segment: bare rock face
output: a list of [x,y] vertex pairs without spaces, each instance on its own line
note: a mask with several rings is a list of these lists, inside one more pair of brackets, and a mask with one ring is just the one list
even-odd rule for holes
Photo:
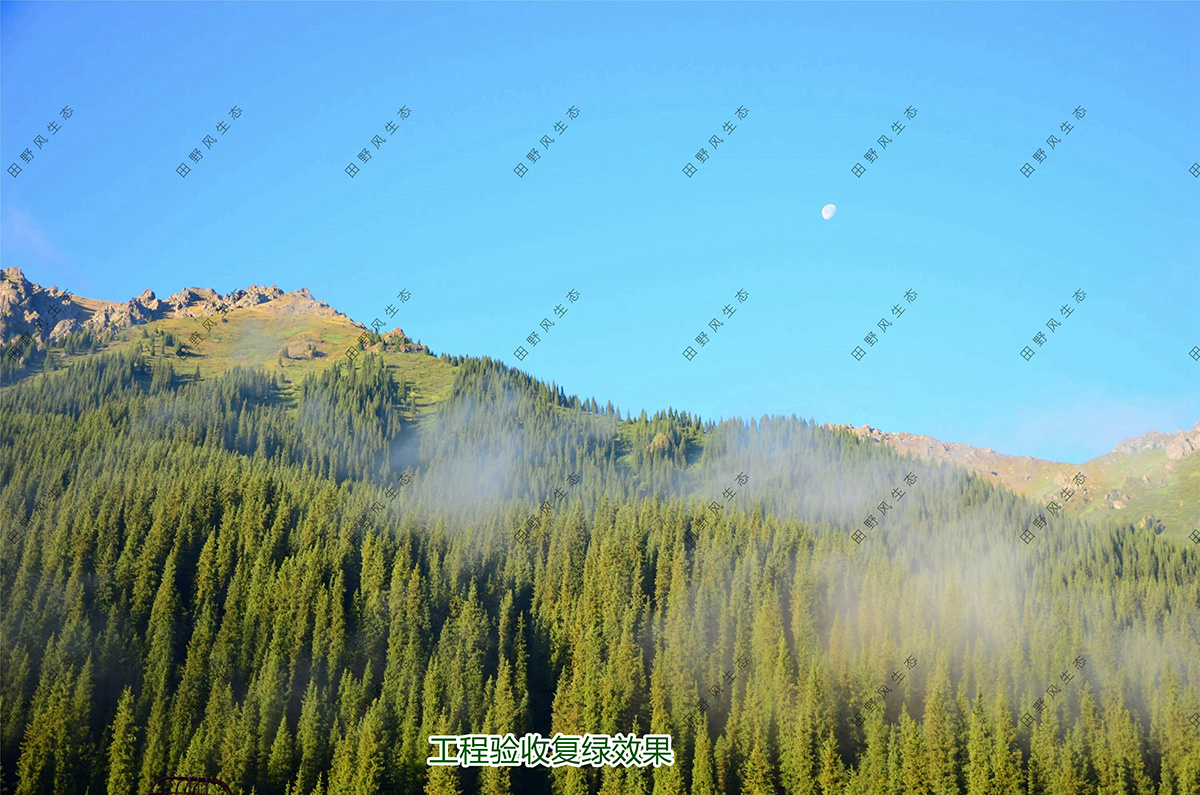
[[1197,449],[1200,445],[1200,421],[1189,431],[1181,431],[1176,434],[1174,439],[1166,447],[1167,458],[1173,460],[1180,460],[1196,453]]
[[0,286],[0,344],[6,345],[26,334],[40,347],[47,341],[57,341],[71,333],[88,332],[101,341],[109,339],[119,330],[169,317],[205,317],[289,298],[287,311],[330,317],[347,317],[325,303],[314,299],[306,287],[288,293],[275,286],[253,286],[224,296],[209,288],[189,287],[161,301],[152,290],[146,290],[124,303],[76,298],[56,287],[44,288],[27,280],[20,269],[14,267],[3,270],[4,281]]
[[26,340],[25,345],[31,340],[39,347],[43,346],[46,340],[59,338],[78,329],[88,314],[84,308],[73,301],[69,293],[54,286],[44,288],[37,284],[29,282],[18,267],[3,269],[3,280],[0,284],[0,344],[6,347],[13,341]]
[[1167,446],[1171,439],[1171,435],[1153,430],[1139,437],[1131,437],[1123,440],[1113,447],[1112,452],[1128,454],[1142,452],[1146,450],[1157,449]]
[[1181,430],[1171,434],[1152,431],[1139,437],[1133,437],[1123,440],[1113,448],[1113,453],[1133,453],[1156,449],[1165,449],[1169,460],[1179,460],[1195,453],[1200,444],[1200,421],[1192,429],[1187,431]]
[[885,444],[901,452],[908,453],[927,459],[966,466],[978,472],[999,480],[1003,479],[998,471],[1005,462],[1033,463],[1038,460],[1027,456],[1018,457],[1006,456],[990,448],[976,448],[965,444],[941,441],[930,436],[906,433],[890,433],[865,425],[856,428],[849,425],[836,426],[843,427],[866,439],[878,444]]
[[429,348],[419,343],[414,343],[403,331],[399,326],[383,334],[384,341],[387,348],[405,353],[420,353],[431,354]]

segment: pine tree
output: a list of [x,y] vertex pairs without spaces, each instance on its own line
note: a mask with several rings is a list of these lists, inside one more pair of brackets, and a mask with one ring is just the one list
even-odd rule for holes
[[1015,747],[1015,731],[1002,680],[995,684],[995,691],[998,695],[994,703],[990,732],[993,745],[991,761],[991,772],[992,778],[991,791],[997,795],[1024,795],[1024,783],[1021,773],[1021,754]]
[[931,778],[927,769],[927,758],[922,727],[911,718],[906,711],[902,713],[900,728],[900,749],[901,753],[900,792],[904,795],[931,795]]
[[888,729],[887,766],[887,773],[879,788],[880,795],[899,795],[903,784],[902,775],[902,763],[899,732],[894,725],[889,725]]
[[1056,738],[1058,727],[1055,710],[1043,711],[1041,721],[1035,724],[1030,741],[1030,751],[1027,781],[1029,795],[1053,795],[1056,791],[1056,772],[1058,768]]
[[297,780],[297,789],[302,793],[310,793],[325,763],[325,734],[322,726],[320,700],[315,681],[310,680],[303,698],[297,732],[296,743],[299,749],[300,762]]
[[925,740],[926,760],[925,768],[929,783],[930,795],[957,795],[958,791],[956,768],[956,748],[953,722],[948,708],[949,684],[948,666],[943,662],[938,665],[925,699],[923,728]]
[[245,704],[242,708],[234,707],[226,720],[226,726],[219,753],[219,777],[233,789],[247,789],[250,776],[255,764],[253,740],[245,716]]
[[883,721],[883,710],[868,710],[862,729],[865,736],[865,748],[858,755],[858,765],[854,778],[862,795],[888,795],[890,778],[888,771],[891,733],[891,727]]
[[424,790],[425,795],[463,795],[460,787],[457,769],[449,766],[434,766],[429,769],[428,782]]
[[728,735],[722,732],[718,737],[714,747],[714,763],[718,793],[730,793],[733,775],[732,744]]
[[690,795],[717,795],[712,756],[712,745],[709,734],[707,717],[700,711],[695,720],[695,742],[693,758]]
[[387,783],[388,779],[386,741],[382,711],[384,705],[376,700],[363,719],[361,728],[358,734],[357,776],[355,786],[355,795],[368,795],[392,789]]
[[168,757],[167,717],[168,711],[167,696],[157,695],[152,700],[149,718],[146,725],[146,734],[138,791],[148,791],[153,781],[167,774],[167,767],[170,761]]
[[1104,730],[1105,744],[1114,760],[1111,778],[1106,782],[1102,781],[1100,787],[1115,795],[1131,792],[1137,795],[1149,795],[1153,790],[1153,786],[1146,772],[1141,750],[1142,739],[1129,711],[1121,703],[1121,692],[1124,688],[1124,681],[1108,690],[1105,700],[1104,719]]
[[821,750],[820,762],[821,768],[818,780],[821,795],[839,795],[845,773],[843,763],[838,753],[836,740],[831,730],[823,744]]
[[1082,772],[1083,762],[1083,745],[1076,731],[1072,729],[1058,754],[1058,760],[1059,764],[1055,795],[1083,795],[1090,791]]
[[742,786],[740,791],[749,795],[771,795],[775,794],[772,771],[763,748],[763,740],[760,735],[755,740],[750,754],[744,763],[740,772],[741,776]]
[[967,744],[967,763],[966,767],[967,795],[991,795],[992,769],[992,758],[994,750],[994,744],[990,734],[988,720],[985,716],[982,693],[978,693],[970,713]]
[[331,730],[330,745],[333,749],[333,756],[328,775],[328,785],[327,790],[329,795],[357,795],[358,769],[357,771],[359,722],[355,722],[344,734],[339,734],[336,727]]
[[279,725],[270,749],[268,760],[268,781],[274,792],[282,792],[287,787],[294,768],[292,738],[287,724],[286,715],[280,717]]
[[1105,754],[1101,734],[1101,724],[1090,682],[1083,682],[1079,711],[1073,733],[1073,739],[1078,745],[1077,757],[1081,779],[1090,787],[1096,787],[1100,779],[1096,765],[1098,761],[1104,768],[1106,773],[1111,773],[1116,764]]

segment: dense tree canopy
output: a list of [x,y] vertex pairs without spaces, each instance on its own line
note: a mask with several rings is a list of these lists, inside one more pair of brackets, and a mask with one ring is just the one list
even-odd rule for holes
[[[219,776],[240,794],[551,793],[968,795],[1177,795],[1200,792],[1200,730],[1188,721],[1200,707],[1200,589],[1195,548],[1132,529],[1054,518],[1028,545],[1019,538],[1037,508],[962,471],[908,458],[842,431],[780,416],[715,424],[673,409],[633,419],[486,359],[454,358],[458,378],[441,412],[412,422],[411,390],[370,354],[294,386],[249,370],[205,381],[130,353],[90,357],[0,391],[0,552],[0,783],[6,792],[133,795],[163,775]],[[429,734],[669,732],[677,755],[673,768],[429,769]],[[527,540],[514,534],[536,516]]]

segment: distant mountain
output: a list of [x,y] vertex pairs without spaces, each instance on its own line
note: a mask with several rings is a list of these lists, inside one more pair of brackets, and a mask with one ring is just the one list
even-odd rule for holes
[[[856,428],[843,425],[862,437],[923,459],[963,466],[1018,493],[1044,504],[1054,499],[1070,513],[1111,515],[1156,531],[1186,534],[1200,527],[1200,437],[1200,421],[1192,429],[1166,433],[1155,431],[1121,441],[1107,454],[1078,465],[1043,460],[1027,456],[1009,456],[993,450],[940,440],[924,435],[887,432],[865,425]],[[1083,475],[1083,485],[1074,484],[1076,473]],[[1064,488],[1070,496],[1064,500]]]
[[1067,468],[1071,466],[1027,456],[1018,457],[1001,454],[989,448],[978,448],[964,444],[942,441],[926,435],[911,434],[905,432],[891,433],[866,425],[855,428],[849,425],[840,425],[864,438],[925,459],[954,464],[969,468],[981,475],[1003,483],[1013,490],[1020,490],[1024,483],[1038,475],[1060,468]]
[[[180,342],[185,357],[196,357],[219,373],[232,366],[268,364],[279,357],[309,359],[345,354],[355,342],[360,348],[429,354],[429,348],[407,338],[400,327],[375,335],[377,339],[363,347],[363,335],[372,335],[368,328],[313,297],[306,287],[286,293],[278,287],[253,285],[225,296],[209,288],[188,287],[160,301],[150,289],[123,303],[75,296],[55,286],[47,288],[28,280],[19,268],[5,268],[0,286],[0,345],[8,362],[18,358],[23,362],[58,346],[71,355],[81,348],[89,352],[95,346],[107,347],[130,338],[126,331],[141,325]],[[198,338],[234,343],[227,351],[211,345],[202,347]],[[210,334],[208,318],[224,327]]]
[[[313,297],[306,288],[287,293],[276,286],[252,286],[224,296],[211,289],[189,287],[160,301],[150,289],[123,303],[77,297],[54,286],[46,288],[27,279],[19,267],[4,268],[0,292],[0,342],[6,345],[16,336],[27,333],[40,340],[57,340],[71,333],[88,332],[94,335],[110,336],[113,332],[167,318],[203,318],[233,310],[254,307],[274,301],[289,304],[291,312],[316,317],[350,318]],[[38,327],[34,321],[40,319],[43,327]]]
[[1139,437],[1131,437],[1119,442],[1105,458],[1113,455],[1139,453],[1148,450],[1164,449],[1169,460],[1179,460],[1194,454],[1200,444],[1200,421],[1191,430],[1185,431],[1181,430],[1171,434],[1163,433],[1153,430]]
[[[288,293],[276,286],[253,285],[225,296],[209,288],[188,287],[162,301],[149,289],[124,303],[85,298],[29,281],[19,268],[5,268],[0,286],[0,384],[58,367],[73,356],[138,345],[151,358],[173,358],[176,351],[203,376],[219,374],[238,366],[277,369],[291,382],[326,369],[333,361],[367,351],[383,354],[389,368],[415,388],[417,414],[429,414],[447,397],[453,377],[452,358],[434,359],[429,348],[408,338],[400,327],[378,334],[314,297],[305,287]],[[1190,430],[1168,434],[1155,431],[1119,442],[1110,453],[1077,466],[1025,456],[1013,456],[918,434],[885,432],[869,426],[843,426],[859,436],[919,458],[961,466],[1044,505],[1054,499],[1072,514],[1105,514],[1161,532],[1185,536],[1200,524],[1200,421]]]

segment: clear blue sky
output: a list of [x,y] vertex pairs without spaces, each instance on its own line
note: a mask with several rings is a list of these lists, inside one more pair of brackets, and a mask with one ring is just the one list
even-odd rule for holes
[[[573,392],[637,411],[672,406],[712,418],[780,413],[877,427],[1077,463],[1105,452],[1124,436],[1191,426],[1200,416],[1200,364],[1187,355],[1200,339],[1200,181],[1187,171],[1200,157],[1200,6],[1196,3],[490,3],[2,3],[0,161],[24,167],[16,179],[0,171],[3,264],[85,296],[123,302],[147,287],[162,297],[191,285],[227,292],[255,283],[304,288],[361,322],[370,322],[402,288],[413,294],[394,321],[437,351],[495,357]],[[522,363],[513,352],[545,316],[557,323]],[[850,353],[885,315],[896,322],[860,362]],[[1064,321],[1029,363],[1018,355],[1052,316]],[[715,315],[727,322],[702,349],[692,341]],[[738,126],[714,152],[706,143],[729,120]],[[839,206],[830,222],[819,215],[827,202]]]

